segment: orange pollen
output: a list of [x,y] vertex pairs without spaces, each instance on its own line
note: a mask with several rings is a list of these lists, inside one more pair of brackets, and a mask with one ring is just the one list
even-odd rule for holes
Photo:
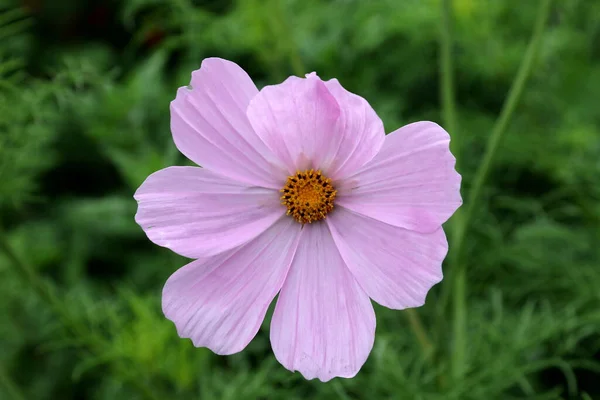
[[334,208],[334,202],[337,192],[331,184],[331,179],[324,177],[320,170],[311,170],[297,171],[295,175],[289,176],[283,189],[281,189],[282,195],[281,199],[283,204],[287,207],[287,215],[289,215],[301,224],[310,223],[326,218],[326,214]]

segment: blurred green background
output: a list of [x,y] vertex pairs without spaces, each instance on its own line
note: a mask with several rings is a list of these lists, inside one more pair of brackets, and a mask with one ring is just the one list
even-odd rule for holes
[[[133,218],[137,206],[131,195],[147,175],[160,168],[188,163],[176,150],[169,131],[169,103],[206,56],[230,58],[248,71],[259,87],[280,82],[290,75],[317,71],[322,78],[337,77],[346,88],[367,98],[382,118],[388,132],[415,120],[435,120],[450,129],[466,199],[481,162],[494,124],[524,56],[537,16],[539,0],[453,0],[449,9],[452,37],[442,26],[442,0],[126,0],[2,0],[0,10],[0,399],[473,399],[600,399],[600,2],[593,0],[562,0],[553,2],[533,69],[501,141],[464,239],[465,303],[455,302],[454,282],[446,278],[429,293],[427,304],[412,314],[376,307],[378,323],[374,350],[356,378],[310,382],[278,365],[269,347],[267,319],[254,341],[240,354],[222,358],[181,339],[161,311],[159,294],[168,276],[187,261],[149,242]],[[442,110],[440,68],[440,38],[451,39],[456,103],[456,126],[449,127]],[[456,343],[462,343],[460,374],[455,368]],[[454,220],[446,225],[452,249]],[[440,301],[443,290],[449,293],[450,302]]]

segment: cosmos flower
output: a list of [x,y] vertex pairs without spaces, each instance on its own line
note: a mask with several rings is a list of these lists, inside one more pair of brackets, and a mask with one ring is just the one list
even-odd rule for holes
[[356,375],[373,347],[376,322],[371,300],[393,309],[423,306],[428,290],[442,279],[441,263],[447,252],[447,242],[441,226],[461,204],[459,174],[454,170],[455,160],[449,150],[449,134],[433,122],[416,122],[385,135],[382,122],[366,100],[345,90],[336,79],[322,81],[314,72],[302,78],[292,76],[280,84],[258,90],[247,74],[236,64],[219,58],[204,59],[201,69],[193,72],[190,86],[180,88],[171,106],[171,129],[176,147],[188,158],[202,167],[168,167],[149,176],[134,195],[139,204],[136,220],[152,242],[195,260],[178,270],[168,280],[163,290],[162,305],[165,316],[174,322],[180,337],[190,338],[195,346],[207,347],[221,356],[242,351],[258,332],[270,304],[279,293],[270,326],[270,341],[277,360],[286,368],[323,381]]

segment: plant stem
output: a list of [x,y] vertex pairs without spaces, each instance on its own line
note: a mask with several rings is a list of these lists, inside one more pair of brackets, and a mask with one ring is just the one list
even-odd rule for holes
[[[457,127],[456,110],[454,88],[454,78],[453,55],[452,49],[453,41],[452,18],[452,0],[442,0],[441,26],[440,39],[440,50],[441,60],[440,67],[442,112],[443,122],[450,135],[457,135]],[[454,154],[458,154],[458,149],[453,149]],[[457,142],[453,140],[455,147]]]
[[432,354],[434,348],[425,330],[419,315],[415,309],[410,308],[403,311],[409,321],[409,323],[420,345],[422,350],[425,357],[427,357]]
[[[453,4],[452,0],[441,0],[441,7],[440,54],[440,93],[442,112],[442,121],[445,128],[449,133],[452,138],[450,145],[451,151],[456,157],[456,163],[455,168],[460,172],[460,162],[462,151],[461,137],[458,133],[458,121],[456,109],[454,74],[454,63],[453,58],[454,54],[452,48],[454,43],[453,32]],[[462,209],[459,208],[449,223],[450,227],[451,239],[457,236],[457,228],[459,224],[458,220],[461,219]]]
[[[441,9],[439,45],[440,57],[439,71],[440,77],[440,99],[442,110],[442,123],[451,136],[451,150],[457,159],[456,169],[460,171],[458,164],[461,152],[458,144],[457,129],[456,109],[455,98],[454,81],[453,42],[454,44],[452,23],[453,21],[453,4],[452,0],[441,0]],[[451,240],[455,235],[454,233],[461,210],[459,209],[453,219],[450,223],[451,233]],[[441,332],[445,329],[439,324],[443,321],[440,316],[445,316],[445,314],[438,314],[437,332]],[[444,387],[447,381],[444,376],[438,376],[438,383],[440,387]],[[442,294],[445,287],[450,285],[450,281],[447,280],[448,284],[442,286]]]
[[[551,0],[540,0],[534,30],[525,54],[496,123],[489,138],[484,156],[481,165],[477,171],[466,204],[466,210],[458,223],[454,238],[453,248],[449,258],[450,264],[450,276],[453,287],[453,302],[454,318],[453,331],[454,345],[452,353],[452,375],[454,379],[462,379],[465,370],[466,336],[466,273],[465,264],[462,260],[465,238],[470,222],[481,199],[482,189],[487,178],[499,146],[500,141],[518,104],[527,80],[530,76],[535,59],[541,45],[544,29],[549,13]],[[441,305],[443,308],[449,294],[442,292]]]

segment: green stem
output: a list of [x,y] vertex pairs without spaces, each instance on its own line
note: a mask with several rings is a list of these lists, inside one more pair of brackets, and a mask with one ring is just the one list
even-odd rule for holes
[[[439,71],[441,84],[440,89],[440,94],[442,110],[442,119],[444,127],[449,133],[452,138],[450,145],[452,153],[456,156],[456,163],[455,167],[460,173],[461,138],[458,134],[458,121],[456,109],[453,53],[452,49],[454,41],[453,36],[453,4],[452,0],[442,0],[440,39],[440,67]],[[451,222],[451,238],[457,235],[456,229],[458,225],[458,221],[461,217],[462,210],[458,209]]]
[[430,340],[418,314],[415,309],[409,308],[410,309],[405,309],[403,313],[405,314],[409,321],[409,323],[421,347],[423,353],[425,357],[431,355],[434,349],[431,340]]
[[[465,367],[466,340],[466,273],[465,264],[462,260],[467,229],[481,198],[483,186],[488,176],[502,137],[517,106],[528,78],[531,73],[535,59],[541,45],[544,29],[549,13],[551,0],[540,0],[535,27],[524,57],[503,106],[502,110],[489,138],[487,146],[482,163],[475,176],[466,204],[466,209],[463,216],[457,223],[452,251],[449,258],[450,266],[450,280],[453,286],[453,300],[454,320],[453,329],[454,347],[452,353],[452,374],[455,379],[460,379],[464,375]],[[443,309],[447,300],[448,294],[446,289],[446,293],[442,292],[440,303]]]
[[[443,0],[442,5],[440,43],[440,50],[441,60],[440,67],[441,89],[442,112],[443,120],[446,130],[452,135],[457,135],[457,127],[456,110],[454,88],[454,74],[452,44],[453,46],[452,13],[452,0]],[[453,149],[454,154],[458,154],[458,149]],[[455,145],[457,141],[452,141]]]
[[[457,158],[457,163],[456,168],[460,171],[458,164],[461,152],[458,145],[457,126],[454,81],[454,70],[453,53],[452,49],[454,41],[453,36],[453,5],[452,0],[441,0],[440,34],[439,38],[440,60],[439,68],[440,80],[440,98],[442,110],[442,123],[452,138],[450,145],[453,153]],[[444,332],[445,328],[440,325],[443,321],[441,317],[446,315],[442,313],[438,315],[437,321],[436,332]],[[456,228],[461,210],[459,209],[456,213],[450,226],[452,229]],[[438,383],[440,387],[445,387],[447,382],[446,377],[440,375],[438,378]],[[455,236],[454,231],[452,231],[451,239]],[[441,287],[449,286],[449,284]]]
[[12,380],[7,372],[4,368],[4,366],[0,364],[0,382],[6,389],[6,391],[11,398],[15,400],[25,400],[26,398],[22,391],[19,388]]

